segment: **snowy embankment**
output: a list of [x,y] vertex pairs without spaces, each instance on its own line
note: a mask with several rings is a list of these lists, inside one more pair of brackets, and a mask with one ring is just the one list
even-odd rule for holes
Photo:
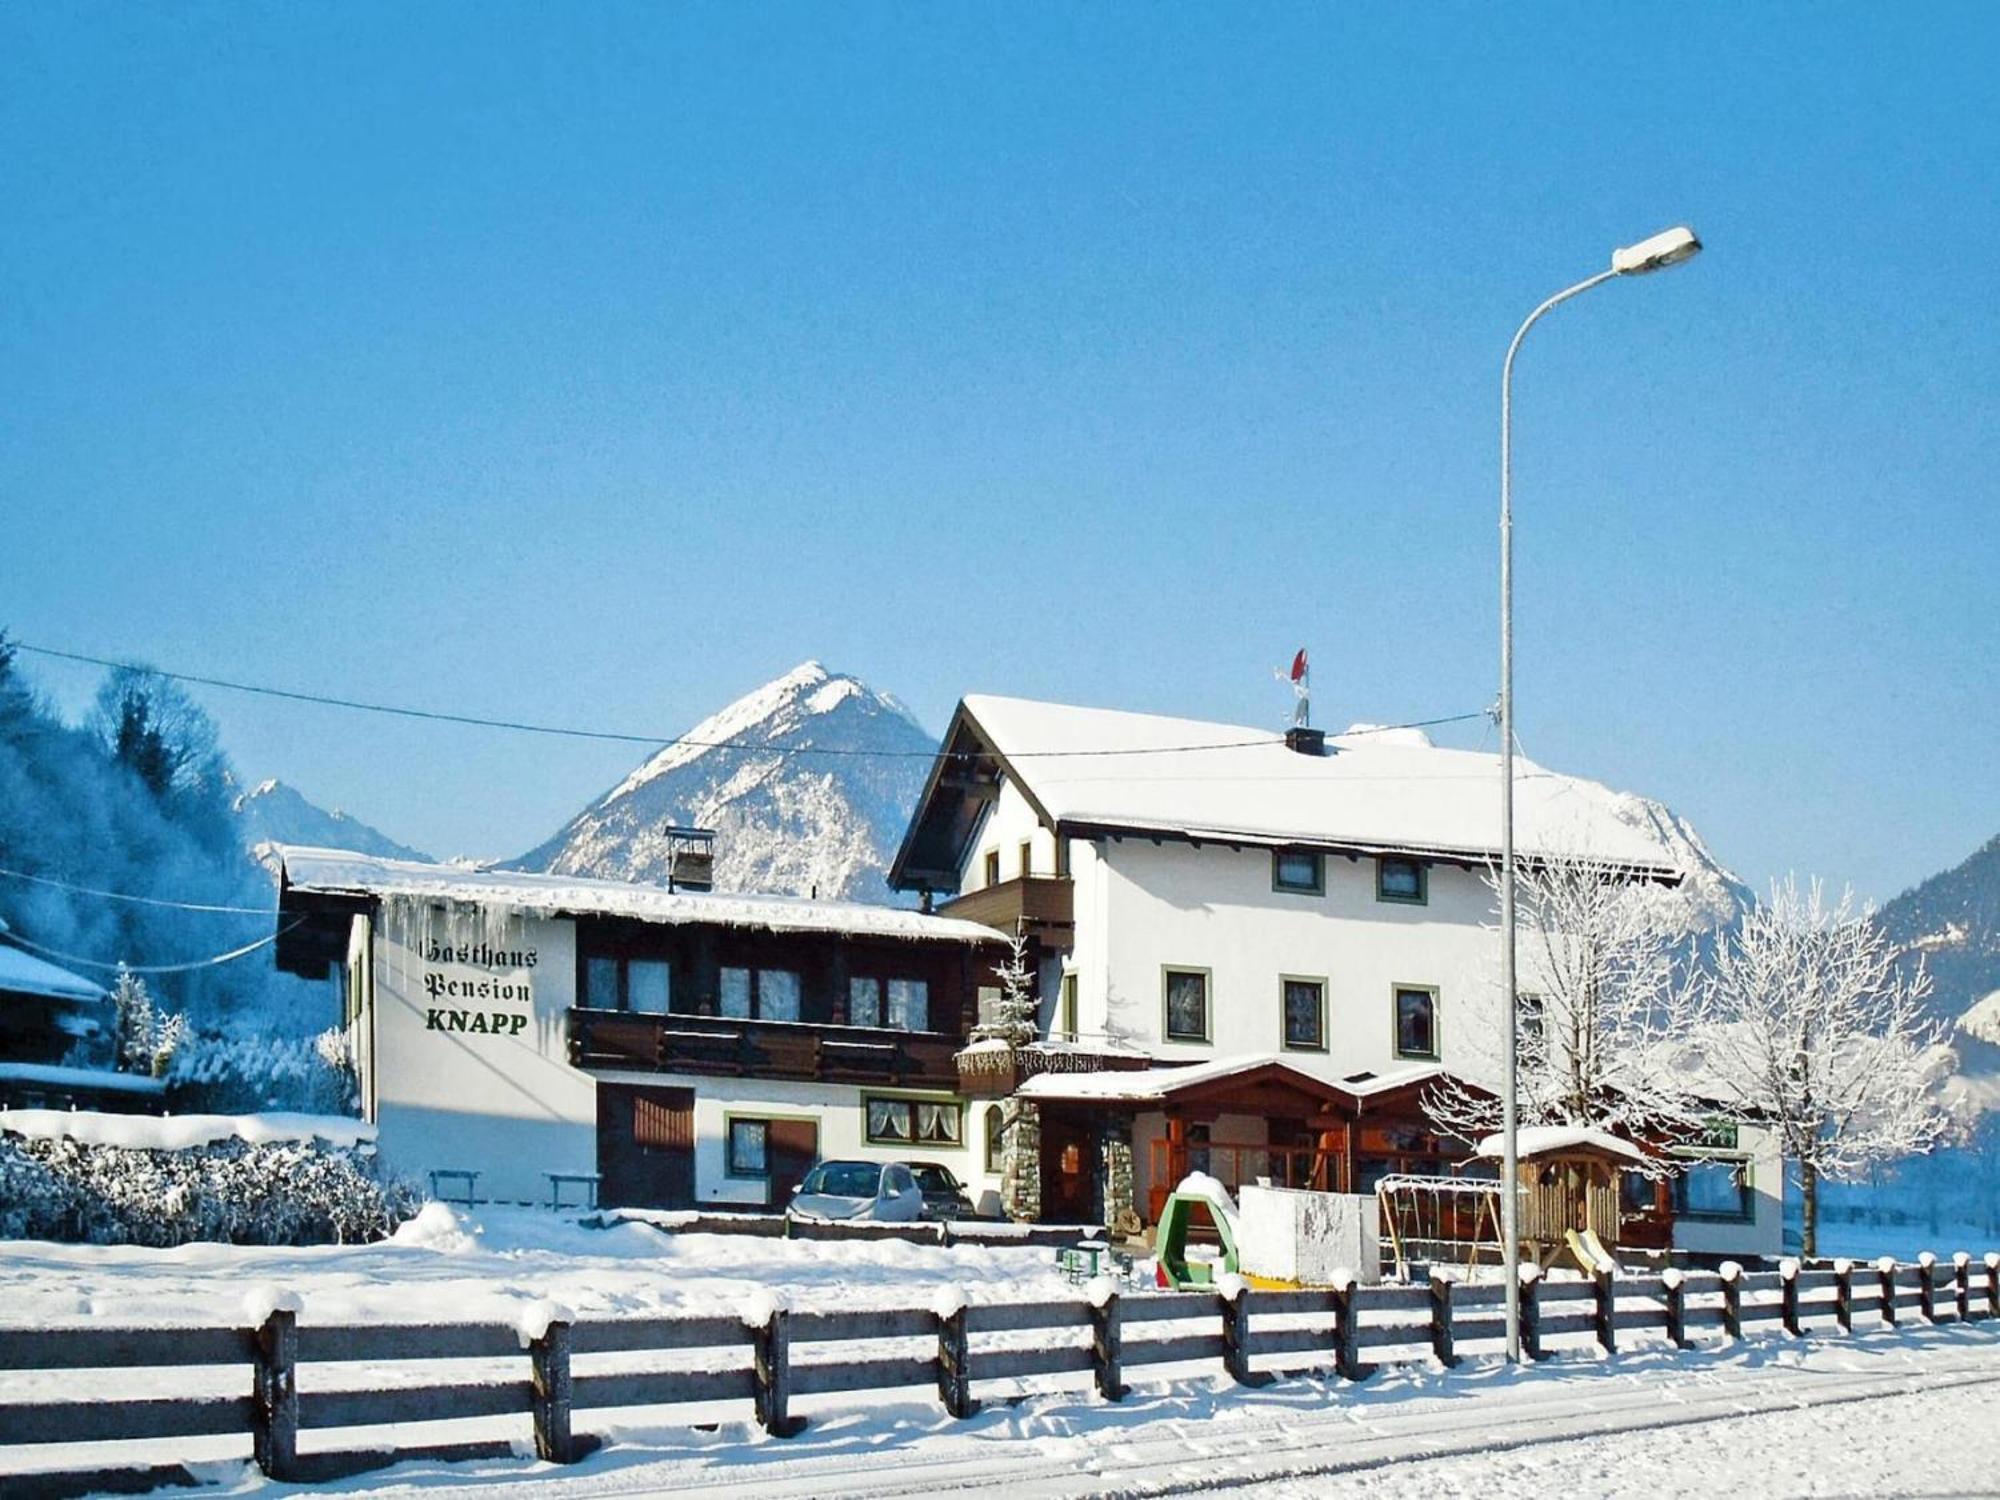
[[963,1285],[979,1301],[1076,1295],[1044,1249],[927,1245],[898,1240],[812,1241],[726,1235],[664,1233],[647,1224],[627,1222],[600,1231],[536,1210],[487,1206],[472,1214],[432,1202],[388,1240],[369,1245],[289,1248],[191,1244],[165,1250],[20,1241],[0,1243],[0,1323],[37,1326],[86,1319],[117,1323],[237,1324],[245,1282],[255,1280],[298,1290],[308,1323],[515,1321],[522,1304],[553,1298],[584,1318],[718,1310],[763,1290],[781,1289],[801,1307],[898,1307],[926,1299],[940,1285]]

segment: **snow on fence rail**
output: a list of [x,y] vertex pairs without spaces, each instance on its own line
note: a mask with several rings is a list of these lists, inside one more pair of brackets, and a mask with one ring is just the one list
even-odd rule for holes
[[[0,1330],[0,1371],[44,1373],[249,1365],[250,1395],[0,1402],[0,1448],[248,1434],[256,1463],[273,1479],[319,1481],[409,1458],[504,1457],[512,1442],[380,1443],[300,1453],[299,1433],[529,1415],[538,1457],[571,1463],[599,1443],[573,1426],[576,1412],[744,1401],[767,1432],[789,1437],[805,1424],[789,1410],[794,1396],[934,1386],[947,1413],[962,1419],[976,1410],[975,1384],[1083,1375],[1104,1399],[1120,1399],[1129,1369],[1217,1361],[1240,1384],[1264,1384],[1277,1368],[1329,1367],[1346,1379],[1365,1378],[1364,1350],[1456,1363],[1465,1344],[1496,1345],[1505,1335],[1500,1284],[1435,1283],[1256,1292],[1234,1284],[1210,1293],[1121,1296],[1104,1281],[1086,1299],[990,1304],[944,1299],[927,1308],[868,1311],[791,1311],[771,1299],[739,1314],[579,1320],[541,1303],[515,1324],[311,1325],[282,1299],[255,1326],[22,1328]],[[1911,1313],[1929,1323],[2000,1318],[2000,1257],[1840,1263],[1745,1274],[1739,1267],[1627,1277],[1606,1269],[1590,1280],[1523,1279],[1523,1352],[1540,1359],[1550,1339],[1585,1338],[1615,1355],[1620,1332],[1655,1329],[1683,1349],[1706,1329],[1739,1339],[1747,1326],[1770,1323],[1801,1337],[1811,1322],[1852,1330],[1859,1315],[1893,1326]],[[518,1361],[526,1356],[519,1377],[301,1391],[300,1366],[419,1364],[442,1360]],[[578,1357],[665,1352],[721,1356],[707,1368],[578,1372]],[[106,1477],[100,1471],[16,1476],[45,1486]]]

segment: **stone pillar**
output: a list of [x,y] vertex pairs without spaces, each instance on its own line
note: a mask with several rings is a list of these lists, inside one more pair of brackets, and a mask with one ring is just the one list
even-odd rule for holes
[[1136,1208],[1131,1120],[1108,1115],[1099,1120],[1099,1137],[1102,1180],[1099,1196],[1104,1225],[1109,1233],[1120,1235],[1136,1235],[1142,1226]]
[[1003,1102],[1002,1178],[1001,1197],[1002,1211],[1010,1220],[1034,1223],[1040,1219],[1042,1207],[1041,1162],[1041,1132],[1038,1105],[1010,1097]]

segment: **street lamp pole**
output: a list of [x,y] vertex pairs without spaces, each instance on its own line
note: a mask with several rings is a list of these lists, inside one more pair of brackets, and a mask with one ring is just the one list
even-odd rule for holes
[[1502,879],[1501,884],[1502,984],[1505,1004],[1505,1058],[1503,1089],[1501,1216],[1507,1359],[1520,1360],[1519,1196],[1518,1145],[1518,1002],[1516,960],[1516,860],[1514,801],[1513,598],[1511,474],[1511,413],[1513,372],[1517,355],[1530,328],[1555,307],[1617,276],[1647,273],[1681,263],[1699,252],[1702,245],[1691,229],[1679,227],[1614,252],[1610,267],[1551,296],[1528,314],[1509,344],[1503,366],[1501,402],[1500,491],[1501,682],[1500,686]]

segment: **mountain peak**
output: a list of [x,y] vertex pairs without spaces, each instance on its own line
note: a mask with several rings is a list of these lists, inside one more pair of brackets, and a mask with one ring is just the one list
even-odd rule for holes
[[715,828],[717,888],[833,897],[886,895],[882,876],[922,782],[935,741],[896,699],[810,659],[735,700],[647,759],[552,839],[514,863],[520,868],[630,880],[665,880],[670,853],[661,828],[673,824]]
[[238,794],[231,801],[242,844],[253,852],[268,843],[302,844],[346,849],[381,857],[426,860],[430,857],[394,840],[368,824],[337,809],[329,811],[312,802],[290,784],[271,777]]

